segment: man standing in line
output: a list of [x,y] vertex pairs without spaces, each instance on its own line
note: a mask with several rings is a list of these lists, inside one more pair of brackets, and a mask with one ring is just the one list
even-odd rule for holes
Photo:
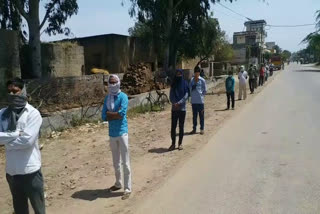
[[253,88],[257,89],[258,86],[259,76],[258,72],[257,67],[256,65],[253,66],[255,79],[255,85],[254,83],[255,87]]
[[129,153],[128,130],[127,117],[128,99],[127,95],[120,90],[120,78],[116,75],[110,75],[108,83],[108,94],[105,99],[102,112],[102,121],[109,121],[109,126],[110,146],[112,154],[113,162],[115,173],[116,182],[113,186],[109,188],[110,193],[122,189],[121,168],[121,162],[123,166],[124,184],[124,193],[122,197],[123,200],[128,199],[131,193],[131,174]]
[[235,92],[234,94],[235,86],[235,80],[233,76],[233,71],[231,71],[233,70],[229,71],[228,75],[229,75],[226,80],[225,84],[227,97],[227,110],[231,109],[230,108],[230,99],[232,102],[232,108],[234,111],[235,103]]
[[189,94],[189,90],[187,81],[184,79],[182,70],[178,70],[177,69],[176,74],[170,89],[170,102],[172,103],[171,120],[171,135],[172,143],[168,150],[171,151],[175,150],[176,146],[176,129],[178,121],[179,121],[179,136],[178,149],[181,150],[183,149],[182,144],[184,133],[184,125],[186,114],[186,102],[188,98]]
[[238,75],[239,83],[239,94],[238,99],[241,100],[242,100],[242,98],[245,100],[247,96],[246,91],[246,86],[248,75],[246,71],[245,70],[244,66],[241,66],[240,69],[240,71]]
[[251,63],[249,70],[248,69],[249,81],[249,85],[251,93],[252,95],[254,92],[256,79],[255,78],[255,71],[253,66]]
[[193,115],[193,129],[191,133],[192,134],[196,134],[197,120],[199,114],[200,120],[200,134],[203,135],[204,133],[204,98],[206,94],[207,90],[206,84],[205,80],[201,77],[200,76],[200,68],[196,67],[194,71],[194,76],[190,82],[190,86],[189,87],[191,91],[191,100]]
[[13,205],[15,214],[29,214],[28,201],[29,200],[33,208],[35,214],[45,214],[45,206],[43,178],[41,171],[41,156],[38,141],[39,132],[42,124],[42,118],[38,110],[36,109],[27,102],[27,96],[24,82],[20,78],[16,78],[7,82],[8,96],[9,107],[0,110],[0,145],[5,145],[6,153],[6,178],[9,185],[13,200]]
[[259,82],[259,86],[263,86],[264,82],[265,70],[264,64],[261,64],[260,71]]

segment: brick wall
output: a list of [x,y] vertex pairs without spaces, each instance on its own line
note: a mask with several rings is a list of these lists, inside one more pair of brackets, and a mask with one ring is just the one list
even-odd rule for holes
[[0,29],[0,102],[4,98],[6,93],[6,89],[5,84],[7,80],[12,78],[15,77],[20,77],[21,75],[20,67],[19,54],[19,44],[18,33],[13,31],[9,31],[3,30]]
[[82,74],[82,66],[84,66],[84,52],[83,47],[78,45],[74,43],[51,43],[47,44],[42,44],[42,59],[43,75],[51,77],[60,77],[81,76]]

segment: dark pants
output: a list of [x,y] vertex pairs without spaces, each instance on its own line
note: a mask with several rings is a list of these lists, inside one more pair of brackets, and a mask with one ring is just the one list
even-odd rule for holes
[[260,75],[259,80],[259,86],[262,86],[264,83],[264,76]]
[[179,121],[179,145],[183,144],[182,143],[183,138],[184,134],[184,124],[186,115],[186,111],[172,111],[171,124],[171,133],[172,145],[175,145],[176,141],[176,129],[178,121]]
[[227,92],[227,107],[229,110],[230,106],[230,99],[232,102],[232,108],[234,108],[235,104],[235,95],[234,91],[230,92]]
[[249,85],[251,93],[253,93],[254,92],[256,80],[254,79],[249,79]]
[[17,175],[13,176],[6,174],[7,181],[9,185],[13,200],[13,205],[15,214],[29,214],[28,199],[29,199],[32,206],[35,214],[45,214],[45,204],[43,184],[43,177],[40,169],[39,171],[35,172],[31,174],[23,175]]
[[192,104],[193,118],[193,130],[196,130],[197,124],[197,120],[199,114],[200,120],[200,130],[204,130],[204,104]]

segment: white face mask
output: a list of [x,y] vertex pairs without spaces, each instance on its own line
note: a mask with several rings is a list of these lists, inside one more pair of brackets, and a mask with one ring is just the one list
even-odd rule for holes
[[120,84],[118,83],[114,84],[109,84],[108,86],[108,90],[111,95],[117,95],[119,93],[120,89]]

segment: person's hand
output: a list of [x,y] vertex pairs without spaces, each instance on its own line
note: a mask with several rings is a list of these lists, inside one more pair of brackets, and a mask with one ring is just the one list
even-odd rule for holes
[[178,110],[180,105],[177,103],[176,102],[173,106],[175,110]]

